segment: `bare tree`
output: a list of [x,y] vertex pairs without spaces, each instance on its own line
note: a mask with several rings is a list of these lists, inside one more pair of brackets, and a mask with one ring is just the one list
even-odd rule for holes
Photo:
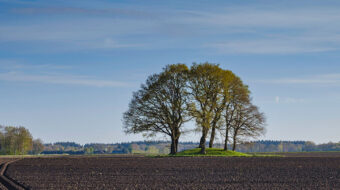
[[35,139],[37,140],[33,140],[33,147],[31,151],[32,154],[39,154],[44,151],[44,147],[43,142],[39,139]]
[[235,152],[238,139],[238,138],[242,137],[251,138],[255,138],[263,134],[264,134],[265,130],[265,118],[264,114],[259,111],[258,107],[251,104],[251,103],[248,103],[244,104],[238,104],[235,110],[235,117],[231,125],[233,133],[233,145],[232,150]]
[[178,64],[174,65],[170,65],[163,69],[162,73],[153,75],[148,78],[145,85],[142,85],[140,90],[134,93],[132,101],[130,102],[128,111],[123,114],[125,133],[143,133],[150,136],[155,135],[159,133],[167,135],[171,138],[171,149],[170,154],[176,154],[178,149],[178,144],[182,129],[183,124],[189,120],[187,105],[188,100],[187,83],[188,69],[186,65],[182,64]]

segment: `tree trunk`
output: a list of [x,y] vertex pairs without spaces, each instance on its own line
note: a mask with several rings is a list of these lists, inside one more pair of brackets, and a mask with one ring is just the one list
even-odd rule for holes
[[228,140],[229,134],[229,128],[227,125],[226,130],[225,139],[224,150],[227,151],[228,151],[228,142],[229,138]]
[[216,128],[214,125],[212,128],[211,135],[209,143],[209,148],[213,148],[214,140],[215,138]]
[[201,147],[200,155],[201,154],[206,154],[206,149],[205,145],[206,139],[203,137],[201,137],[205,139],[201,140],[203,139],[200,140],[204,142],[204,143]]
[[236,149],[236,135],[234,135],[233,140],[233,145],[232,150],[235,151]]
[[178,151],[178,146],[180,134],[180,132],[178,128],[176,131],[175,129],[175,133],[174,131],[171,137],[171,149],[170,153],[171,155],[175,155]]
[[176,148],[177,150],[176,146],[177,147],[175,138],[173,136],[171,139],[171,146],[170,155],[175,155],[177,153]]
[[206,139],[208,130],[207,129],[203,129],[202,132],[202,136],[200,142],[201,153],[200,151],[201,154],[206,154]]
[[202,131],[202,135],[200,141],[199,148],[202,148],[205,143],[205,139]]

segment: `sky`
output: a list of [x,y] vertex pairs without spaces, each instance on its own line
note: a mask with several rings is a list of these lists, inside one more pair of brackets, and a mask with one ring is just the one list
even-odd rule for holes
[[[222,68],[231,70],[240,77],[249,87],[252,93],[253,101],[267,117],[266,134],[258,139],[269,140],[309,140],[317,143],[340,142],[340,1],[334,0],[269,1],[263,0],[224,1],[220,0],[167,1],[159,0],[118,0],[114,1],[104,0],[93,1],[85,0],[0,0],[0,125],[23,126],[29,129],[33,136],[46,142],[73,141],[83,144],[92,142],[109,143],[143,140],[142,135],[124,135],[122,127],[122,113],[126,111],[133,92],[137,90],[150,74],[160,72],[166,64],[184,63],[189,66],[194,62],[209,62],[219,64]],[[182,141],[198,141],[198,134],[182,136]],[[156,140],[162,140],[160,135]]]

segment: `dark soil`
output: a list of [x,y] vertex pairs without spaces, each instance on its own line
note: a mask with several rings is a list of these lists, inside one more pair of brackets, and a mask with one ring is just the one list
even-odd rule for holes
[[298,152],[294,153],[294,152],[292,153],[264,153],[267,154],[273,155],[272,154],[285,156],[286,157],[336,157],[340,158],[340,152]]
[[26,158],[10,165],[7,170],[6,174],[20,183],[32,189],[144,189],[340,189],[340,159],[336,157],[264,157],[234,158],[216,157],[212,158],[202,157],[173,157],[157,158],[135,157],[57,157],[55,158]]
[[[2,170],[3,172],[3,168],[4,166],[3,165],[7,162],[9,162],[15,159],[11,158],[0,158],[0,173],[1,173]],[[7,183],[2,181],[4,180],[2,179],[1,178],[2,178],[1,174],[0,174],[0,189],[5,189],[3,190],[7,189],[5,185],[1,183]]]

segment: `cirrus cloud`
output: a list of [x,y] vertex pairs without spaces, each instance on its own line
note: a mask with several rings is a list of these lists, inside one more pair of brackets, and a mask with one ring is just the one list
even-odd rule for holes
[[32,82],[50,84],[54,84],[75,85],[81,86],[100,87],[124,87],[129,86],[129,84],[124,82],[115,81],[109,80],[104,80],[94,79],[90,77],[85,76],[67,75],[39,75],[27,74],[14,72],[10,72],[8,73],[0,73],[0,80],[2,81],[19,82]]

